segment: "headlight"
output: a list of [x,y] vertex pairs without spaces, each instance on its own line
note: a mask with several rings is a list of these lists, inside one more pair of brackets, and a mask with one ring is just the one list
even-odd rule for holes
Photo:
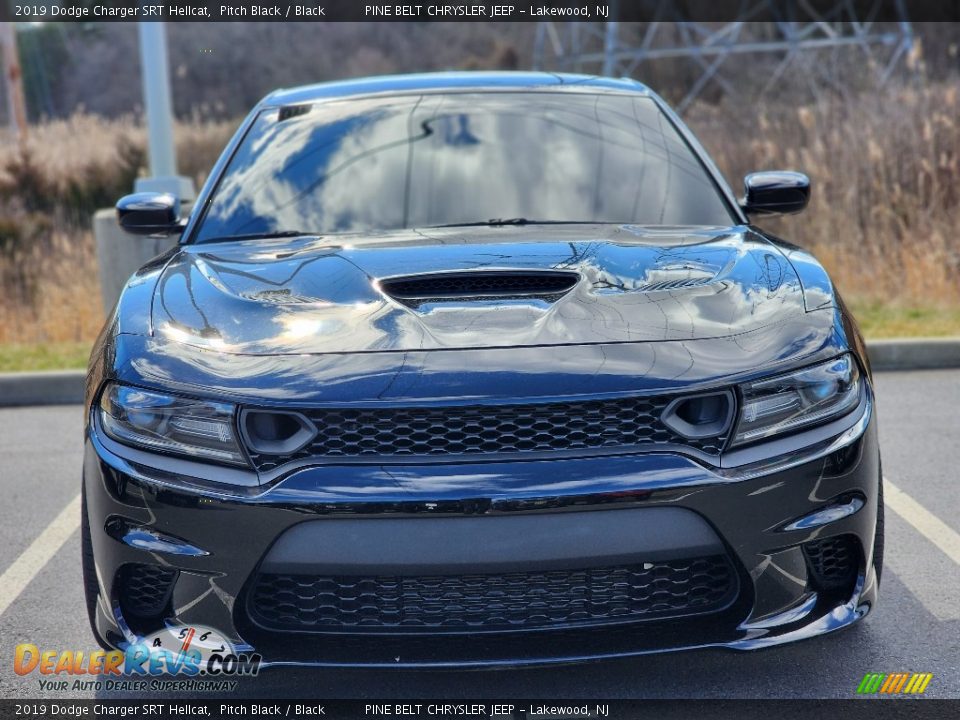
[[235,407],[229,404],[187,398],[111,383],[102,393],[100,404],[100,420],[106,434],[118,442],[202,459],[242,465],[247,464],[237,442],[234,423]]
[[741,385],[742,401],[737,428],[731,445],[741,445],[828,421],[852,411],[859,403],[861,392],[861,378],[856,364],[850,355],[844,355],[836,359],[789,374]]

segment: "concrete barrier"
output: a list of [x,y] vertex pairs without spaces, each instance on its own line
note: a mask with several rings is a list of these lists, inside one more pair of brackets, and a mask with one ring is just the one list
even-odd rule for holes
[[97,210],[94,216],[93,223],[103,305],[106,315],[111,312],[125,284],[132,274],[150,260],[176,244],[177,237],[148,237],[133,235],[122,230],[118,224],[115,208]]
[[[42,405],[76,403],[83,402],[85,373],[81,370],[67,371],[12,373],[0,373],[0,406]],[[930,338],[926,339],[882,340],[868,342],[868,351],[874,371],[914,370],[960,368],[960,339],[950,338]]]

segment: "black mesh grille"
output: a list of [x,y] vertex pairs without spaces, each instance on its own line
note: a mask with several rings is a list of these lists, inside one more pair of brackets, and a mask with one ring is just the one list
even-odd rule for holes
[[258,625],[273,630],[333,632],[441,632],[508,631],[605,624],[713,612],[727,607],[736,598],[737,576],[727,557],[716,556],[611,568],[455,576],[391,577],[323,577],[299,575],[261,574],[256,579],[248,597],[249,614]]
[[431,299],[483,297],[551,296],[568,292],[576,283],[579,277],[576,273],[543,271],[533,272],[507,272],[486,271],[473,273],[469,272],[447,273],[381,280],[380,286],[384,293],[396,299],[422,301]]
[[438,456],[554,452],[559,451],[614,452],[644,445],[683,445],[713,455],[719,454],[726,437],[689,440],[676,435],[659,420],[662,413],[672,397],[661,396],[592,401],[517,405],[453,406],[426,408],[374,408],[366,409],[332,408],[301,410],[315,425],[319,431],[315,439],[295,453],[282,456],[252,453],[251,458],[259,470],[270,470],[288,461],[311,458],[409,458],[415,456]]
[[157,616],[165,610],[177,576],[177,570],[155,565],[134,564],[123,566],[120,571],[120,584],[121,590],[120,599],[121,609],[127,614],[142,617]]
[[819,589],[839,589],[847,587],[855,580],[859,566],[859,547],[857,542],[852,536],[838,536],[807,543],[803,546],[810,568],[813,581]]

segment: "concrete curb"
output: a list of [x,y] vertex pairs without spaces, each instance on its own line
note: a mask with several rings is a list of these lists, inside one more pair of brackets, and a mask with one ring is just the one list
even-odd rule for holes
[[910,339],[874,340],[867,343],[869,357],[874,371],[960,368],[960,338],[917,338]]
[[[12,373],[0,373],[0,407],[7,406],[76,404],[83,402],[84,392],[85,370]],[[885,371],[960,368],[960,339],[950,338],[919,338],[917,339],[879,340],[868,342],[868,351],[874,371]]]
[[85,371],[79,370],[59,371],[0,373],[0,406],[48,405],[63,404],[78,404],[83,402],[84,397]]

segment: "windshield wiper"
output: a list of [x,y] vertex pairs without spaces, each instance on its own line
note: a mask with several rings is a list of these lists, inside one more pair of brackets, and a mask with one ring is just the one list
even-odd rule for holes
[[534,225],[552,225],[575,224],[612,224],[588,220],[534,220],[520,217],[503,219],[497,218],[482,221],[455,223],[427,226],[427,228],[442,228],[488,226],[492,227],[505,226]]
[[284,230],[282,231],[275,231],[252,233],[235,234],[201,239],[202,243],[225,241],[257,239],[270,239],[290,237],[318,236],[318,233],[295,230]]

